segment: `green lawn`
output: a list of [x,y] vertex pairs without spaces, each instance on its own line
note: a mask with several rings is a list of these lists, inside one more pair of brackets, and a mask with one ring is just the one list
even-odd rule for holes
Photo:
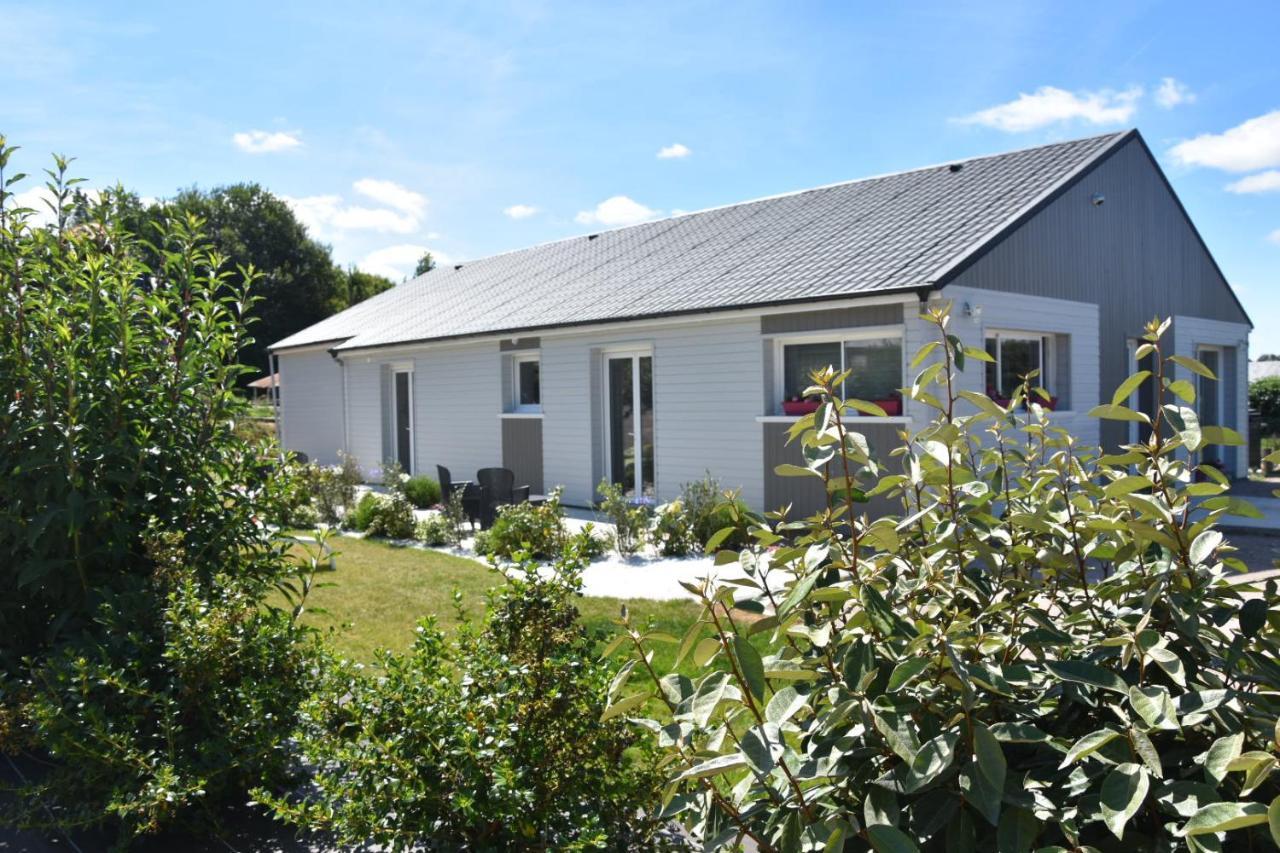
[[[307,605],[327,611],[303,616],[313,625],[332,631],[332,643],[340,653],[360,662],[373,662],[375,649],[403,650],[410,645],[417,620],[432,613],[445,629],[458,625],[452,591],[459,590],[468,615],[476,620],[483,616],[486,590],[504,582],[497,572],[476,562],[428,550],[398,547],[381,542],[333,536],[329,542],[337,553],[335,572],[323,572],[317,580],[335,585],[313,591]],[[629,607],[633,624],[642,625],[651,620],[656,628],[681,638],[698,615],[698,605],[691,601],[660,601],[583,597],[576,602],[587,630],[600,637],[601,646],[617,630],[614,624],[623,603]],[[657,646],[655,665],[663,672],[674,656],[676,648],[668,643]]]

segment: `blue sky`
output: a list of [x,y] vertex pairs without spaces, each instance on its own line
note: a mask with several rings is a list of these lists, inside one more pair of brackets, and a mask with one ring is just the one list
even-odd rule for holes
[[118,181],[146,196],[166,197],[180,188],[253,180],[290,199],[316,236],[332,245],[337,261],[393,275],[406,273],[424,247],[451,261],[470,258],[677,211],[696,209],[868,175],[1133,126],[1140,128],[1255,322],[1252,352],[1280,351],[1280,65],[1275,56],[1280,3],[1135,3],[708,3],[685,0],[674,3],[144,3],[0,4],[0,130],[23,147],[20,166],[33,172],[51,150],[78,156],[77,170],[95,187]]

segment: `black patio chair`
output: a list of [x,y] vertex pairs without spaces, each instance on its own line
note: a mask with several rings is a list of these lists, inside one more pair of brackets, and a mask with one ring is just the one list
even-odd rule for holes
[[443,501],[447,506],[455,490],[461,491],[463,511],[469,522],[474,526],[479,523],[481,516],[481,491],[478,485],[470,481],[454,481],[448,468],[437,464],[438,477]]
[[499,507],[528,501],[531,488],[527,485],[516,487],[514,474],[511,470],[503,468],[485,468],[477,471],[476,477],[480,488],[480,516],[482,529],[487,529],[492,526]]

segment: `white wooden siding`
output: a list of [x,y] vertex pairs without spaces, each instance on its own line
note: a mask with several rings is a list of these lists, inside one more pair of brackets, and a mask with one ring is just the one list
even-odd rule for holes
[[465,346],[433,348],[414,357],[415,456],[419,472],[435,478],[437,465],[447,466],[454,478],[471,480],[479,468],[502,466],[501,424],[500,419],[502,392],[501,358],[497,345],[489,342]]
[[[1248,342],[1250,327],[1246,324],[1228,322],[1197,317],[1175,316],[1172,326],[1174,354],[1194,358],[1199,345],[1234,347],[1235,391],[1234,399],[1229,398],[1226,387],[1220,389],[1229,426],[1241,434],[1248,442]],[[1226,472],[1237,477],[1248,477],[1248,456],[1245,446],[1229,451],[1228,459],[1234,459],[1233,471]],[[1175,367],[1176,378],[1186,379],[1195,384],[1195,377],[1184,368]],[[1219,370],[1219,381],[1225,379],[1225,370]]]
[[[1053,423],[1068,430],[1084,445],[1097,445],[1100,441],[1099,421],[1084,414],[1100,402],[1099,309],[1095,304],[956,286],[942,290],[942,299],[953,303],[950,329],[965,345],[983,349],[987,330],[1016,330],[1069,336],[1070,377],[1069,410],[1057,411],[1049,416]],[[908,315],[906,336],[908,363],[923,344],[937,338],[937,329],[927,321]],[[958,377],[959,389],[985,393],[985,362],[969,361]],[[927,407],[908,402],[907,411],[915,420],[915,429],[921,427],[931,414]],[[976,317],[966,316],[965,303],[978,310]],[[935,360],[935,355],[910,374],[908,384],[915,372]],[[966,404],[963,410],[972,409]]]
[[599,470],[597,448],[601,438],[591,407],[603,407],[603,400],[592,401],[593,371],[601,370],[600,349],[633,345],[653,349],[656,478],[659,500],[677,496],[681,485],[711,472],[725,488],[741,488],[744,500],[757,507],[763,502],[763,452],[761,432],[755,418],[764,411],[762,346],[758,319],[711,321],[612,335],[590,334],[542,338],[542,384],[544,479],[547,486],[564,485],[566,502],[582,505],[592,500]]
[[383,461],[383,395],[381,373],[381,362],[370,359],[345,360],[348,436],[347,451],[367,474],[380,467]]
[[335,464],[339,461],[338,452],[344,447],[341,366],[326,350],[315,350],[278,355],[281,392],[280,415],[283,444],[286,449],[305,453],[311,460],[321,464]]

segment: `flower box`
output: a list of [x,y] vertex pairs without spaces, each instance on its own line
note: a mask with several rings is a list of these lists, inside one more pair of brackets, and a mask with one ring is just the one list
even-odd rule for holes
[[783,401],[782,406],[784,414],[790,416],[798,416],[808,414],[816,411],[821,401],[797,400]]
[[902,399],[898,397],[875,400],[873,402],[885,411],[886,416],[900,416],[902,413]]

